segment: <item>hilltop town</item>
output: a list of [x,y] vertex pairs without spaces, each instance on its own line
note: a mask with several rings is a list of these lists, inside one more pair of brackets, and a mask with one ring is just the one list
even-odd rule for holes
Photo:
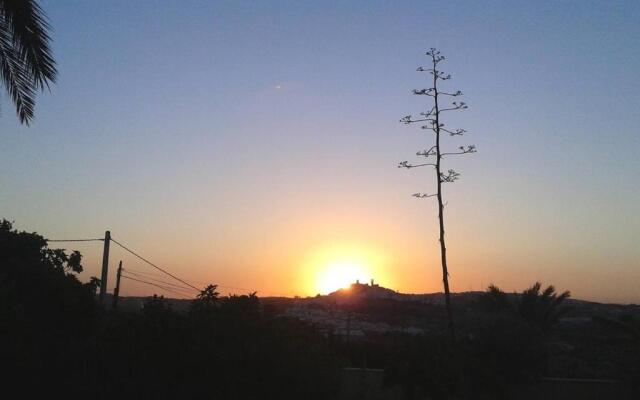
[[[373,279],[367,283],[356,281],[346,288],[340,289],[326,295],[319,295],[307,297],[260,297],[260,303],[264,310],[270,314],[293,318],[308,322],[328,334],[358,338],[370,334],[379,334],[391,332],[418,334],[441,329],[445,319],[443,293],[406,294],[379,285]],[[627,305],[600,303],[575,299],[568,299],[566,312],[559,321],[559,327],[574,328],[578,327],[589,328],[597,318],[615,318],[621,315],[633,315],[640,316],[640,305]],[[464,315],[473,315],[475,303],[484,292],[471,291],[452,294],[452,301],[457,310]],[[141,310],[147,297],[123,297],[121,301],[121,307],[129,311]],[[177,312],[186,311],[191,301],[171,298],[162,298],[163,302]]]

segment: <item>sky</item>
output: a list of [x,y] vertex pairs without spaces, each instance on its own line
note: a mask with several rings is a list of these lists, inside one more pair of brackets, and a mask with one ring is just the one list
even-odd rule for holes
[[[573,297],[606,302],[640,302],[640,184],[640,3],[635,1],[488,1],[245,2],[225,1],[40,1],[53,26],[53,49],[60,77],[50,91],[39,96],[33,125],[20,126],[3,87],[0,99],[0,216],[15,221],[15,227],[56,239],[102,237],[107,229],[117,241],[198,287],[210,282],[222,285],[221,293],[258,291],[258,295],[316,295],[353,279],[374,279],[383,286],[410,293],[442,291],[436,203],[431,199],[416,199],[410,194],[434,190],[433,172],[425,169],[397,169],[398,161],[418,161],[414,152],[430,147],[433,138],[417,127],[399,124],[400,117],[429,109],[425,96],[411,96],[411,89],[427,87],[428,81],[415,68],[426,63],[425,51],[436,46],[448,60],[441,66],[453,76],[446,88],[463,91],[468,110],[448,116],[447,125],[467,129],[467,136],[444,139],[445,149],[474,143],[478,153],[444,160],[461,174],[461,180],[445,186],[445,212],[451,286],[454,291],[480,290],[493,283],[508,291],[523,290],[537,280],[572,292]],[[81,279],[100,274],[102,243],[63,243],[64,248],[82,250],[85,268]],[[109,291],[119,259],[127,269],[154,273],[151,268],[114,245],[111,252]],[[147,295],[159,290],[133,281],[124,281],[122,294]]]

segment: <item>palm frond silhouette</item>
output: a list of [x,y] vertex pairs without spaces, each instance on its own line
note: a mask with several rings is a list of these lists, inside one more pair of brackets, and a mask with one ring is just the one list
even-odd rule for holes
[[49,84],[55,82],[57,71],[50,46],[49,25],[42,9],[34,0],[0,0],[0,79],[15,106],[18,117],[21,123],[29,125],[34,116],[35,100],[38,90],[49,88]]

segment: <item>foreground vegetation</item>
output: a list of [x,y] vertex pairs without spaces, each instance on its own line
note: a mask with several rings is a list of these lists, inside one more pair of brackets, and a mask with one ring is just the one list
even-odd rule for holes
[[[538,283],[519,295],[507,295],[494,286],[472,303],[457,306],[459,338],[452,347],[445,332],[436,329],[417,335],[394,333],[371,335],[349,340],[292,318],[283,318],[278,311],[263,305],[256,295],[219,297],[214,286],[207,287],[185,312],[174,312],[161,297],[148,298],[141,312],[105,310],[96,300],[97,279],[82,284],[77,276],[82,272],[81,254],[48,248],[46,240],[37,234],[17,231],[5,220],[0,223],[0,353],[4,366],[11,366],[4,376],[7,389],[14,383],[24,395],[46,388],[50,394],[83,395],[98,398],[133,396],[140,398],[303,399],[331,399],[340,396],[340,369],[348,366],[385,369],[385,388],[379,398],[513,398],[514,391],[544,375],[569,377],[610,378],[637,385],[640,343],[637,317],[629,316],[595,318],[593,331],[554,328],[565,309],[568,293],[556,293],[553,287],[543,289]],[[444,322],[445,312],[441,309],[432,316]]]

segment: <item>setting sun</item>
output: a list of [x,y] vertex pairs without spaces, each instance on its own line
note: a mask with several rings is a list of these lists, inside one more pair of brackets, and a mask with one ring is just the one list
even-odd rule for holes
[[363,283],[373,279],[389,284],[387,267],[390,263],[383,250],[374,245],[361,243],[345,243],[340,244],[320,245],[308,253],[301,270],[309,294],[327,294],[342,288],[347,288],[358,280]]
[[329,263],[321,272],[318,283],[318,289],[321,294],[327,294],[342,288],[348,288],[350,284],[355,282],[356,280],[365,281],[370,279],[370,275],[360,263],[356,261],[344,260]]

